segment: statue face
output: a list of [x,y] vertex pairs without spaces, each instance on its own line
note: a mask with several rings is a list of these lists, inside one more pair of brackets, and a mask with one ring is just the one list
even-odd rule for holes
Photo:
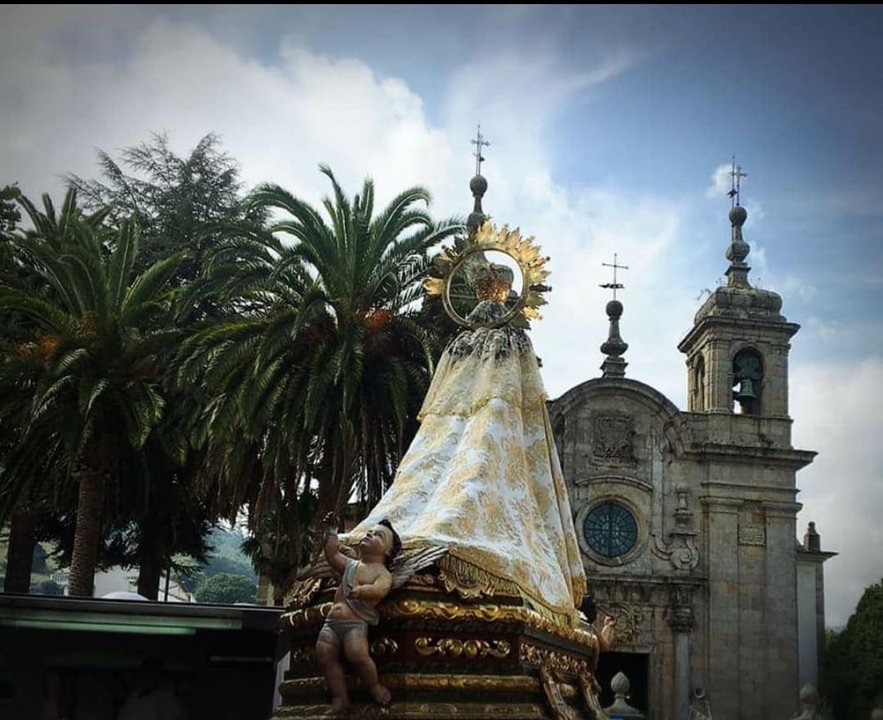
[[387,527],[380,525],[376,525],[367,532],[360,542],[360,547],[364,553],[366,551],[372,554],[378,554],[385,557],[389,553],[393,546],[393,538],[392,531]]

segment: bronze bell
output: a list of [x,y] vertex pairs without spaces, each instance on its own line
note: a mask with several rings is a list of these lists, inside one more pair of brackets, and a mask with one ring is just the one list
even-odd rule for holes
[[757,396],[754,392],[753,385],[754,381],[749,378],[743,378],[740,382],[740,386],[738,391],[734,393],[734,397],[737,401],[742,402],[748,400],[756,400]]

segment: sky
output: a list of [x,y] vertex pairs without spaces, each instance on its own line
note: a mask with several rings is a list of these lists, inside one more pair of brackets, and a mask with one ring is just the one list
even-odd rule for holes
[[866,586],[883,578],[883,425],[878,401],[883,383],[883,245],[880,238],[883,92],[882,6],[363,5],[359,6],[4,6],[0,12],[0,186],[14,181],[33,200],[46,191],[60,201],[65,173],[97,178],[96,149],[112,154],[167,131],[173,150],[186,155],[209,131],[220,135],[223,149],[239,163],[246,187],[272,181],[313,203],[330,190],[317,165],[327,162],[350,194],[370,175],[377,186],[378,206],[413,184],[426,187],[434,197],[430,210],[437,219],[468,214],[476,124],[490,142],[482,170],[489,184],[483,208],[495,220],[534,236],[550,257],[549,304],[531,333],[551,398],[598,374],[608,322],[604,310],[614,252],[621,264],[622,338],[629,344],[627,376],[653,385],[682,409],[686,407],[686,360],[676,349],[702,302],[724,279],[729,238],[729,169],[734,153],[747,175],[742,184],[752,284],[781,294],[784,316],[803,327],[791,343],[790,380],[794,446],[820,453],[798,476],[798,535],[814,519],[825,549],[840,553],[826,563],[826,623],[843,626]]

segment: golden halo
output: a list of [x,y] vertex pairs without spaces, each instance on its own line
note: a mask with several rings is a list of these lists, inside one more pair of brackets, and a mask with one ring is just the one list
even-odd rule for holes
[[485,221],[465,248],[459,251],[447,247],[435,258],[434,265],[442,277],[430,277],[423,283],[427,294],[441,296],[445,311],[456,323],[472,328],[489,326],[484,323],[472,323],[455,311],[450,300],[450,291],[452,280],[457,270],[473,255],[480,252],[495,251],[502,252],[514,260],[522,274],[522,291],[518,301],[507,313],[490,327],[497,327],[508,324],[528,325],[529,320],[542,319],[537,307],[547,303],[542,294],[552,289],[543,283],[550,274],[544,267],[550,258],[540,255],[541,248],[536,244],[533,236],[523,238],[519,228],[510,231],[506,224],[498,230],[490,221]]

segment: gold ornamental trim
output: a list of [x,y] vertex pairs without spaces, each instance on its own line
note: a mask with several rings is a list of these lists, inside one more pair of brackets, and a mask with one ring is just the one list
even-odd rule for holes
[[600,685],[592,673],[589,673],[580,677],[579,682],[580,689],[583,701],[588,711],[588,720],[607,720],[609,717],[605,714],[600,702],[599,696],[602,690]]
[[545,665],[540,668],[540,676],[544,695],[555,719],[556,720],[576,720],[576,716],[573,708],[567,704],[567,702],[562,691],[562,684],[556,682],[553,672]]
[[281,614],[279,622],[282,626],[286,626],[292,628],[301,628],[313,626],[323,623],[332,606],[332,602],[328,602],[317,605],[293,610]]
[[420,637],[415,640],[414,645],[416,652],[423,656],[444,655],[455,657],[463,656],[470,660],[479,657],[483,658],[489,656],[497,658],[505,658],[511,651],[511,644],[505,641],[489,641],[470,639],[464,641],[454,638],[435,639],[428,637]]
[[[398,643],[393,639],[386,637],[382,637],[373,641],[370,645],[369,650],[372,656],[378,657],[382,657],[395,654],[398,650]],[[313,645],[300,645],[292,647],[290,653],[291,663],[309,663],[311,664],[315,662],[315,654]]]
[[407,599],[401,599],[380,605],[379,610],[382,618],[395,619],[418,619],[476,621],[488,623],[523,623],[528,626],[571,641],[597,652],[598,642],[595,634],[577,627],[566,627],[546,619],[531,609],[519,606],[504,606],[492,604],[463,605],[456,603]]
[[[439,581],[447,592],[457,594],[459,598],[469,600],[481,597],[526,600],[530,603],[531,609],[553,623],[565,627],[573,625],[577,615],[574,606],[552,606],[538,593],[507,578],[500,558],[494,554],[474,547],[461,547],[453,546],[448,548],[446,555],[436,562],[440,570]],[[582,591],[573,595],[575,601],[582,598]]]
[[473,599],[483,596],[506,595],[517,598],[521,598],[521,592],[517,584],[485,570],[476,563],[449,553],[438,561],[440,581],[447,592],[456,592],[462,599]]
[[[563,626],[544,617],[532,609],[521,606],[509,606],[485,603],[470,605],[433,600],[429,601],[403,598],[380,604],[378,609],[382,619],[420,619],[454,621],[476,621],[484,623],[522,623],[528,626],[571,641],[598,652],[598,641],[594,632],[577,627]],[[282,614],[280,621],[285,627],[304,628],[322,624],[333,603],[328,602],[315,606],[293,610]]]
[[[423,720],[434,718],[441,720],[449,720],[453,718],[463,718],[464,720],[505,718],[507,720],[547,720],[548,714],[540,703],[515,703],[503,702],[487,703],[465,702],[398,702],[394,700],[390,708],[383,708],[375,704],[352,707],[350,717],[387,719],[392,717],[398,720]],[[329,705],[311,704],[276,708],[272,720],[292,718],[303,720],[328,720]]]
[[303,646],[293,647],[290,652],[291,663],[314,663],[315,659],[314,650],[313,646]]
[[545,668],[559,675],[564,674],[578,676],[590,673],[592,669],[590,663],[584,658],[539,647],[525,642],[520,648],[520,660],[533,667]]
[[[538,692],[541,688],[539,678],[523,675],[512,676],[494,675],[469,675],[405,673],[380,676],[380,681],[391,690],[442,690],[446,689],[467,691],[512,692]],[[313,677],[284,680],[279,687],[280,694],[287,697],[325,691],[325,683],[323,677]]]
[[396,641],[387,637],[381,637],[371,643],[370,648],[370,654],[376,657],[381,657],[395,654],[398,650],[399,647]]

